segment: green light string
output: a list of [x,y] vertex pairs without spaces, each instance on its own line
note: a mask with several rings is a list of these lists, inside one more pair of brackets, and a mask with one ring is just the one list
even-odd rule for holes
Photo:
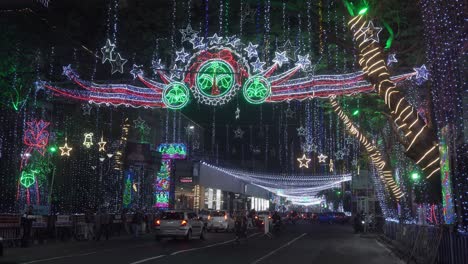
[[385,27],[389,33],[390,36],[389,37],[386,42],[386,44],[384,48],[386,50],[390,49],[391,46],[393,42],[394,38],[394,31],[392,29],[386,22],[382,21],[382,23]]

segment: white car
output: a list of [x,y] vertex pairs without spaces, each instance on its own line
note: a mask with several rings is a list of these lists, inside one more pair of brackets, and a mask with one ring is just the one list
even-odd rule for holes
[[229,232],[227,231],[232,231],[234,228],[234,220],[228,215],[230,214],[225,211],[212,211],[209,216],[208,221],[207,227],[208,231],[213,231],[211,230],[217,231],[219,230]]
[[186,238],[184,239],[189,240],[194,237],[198,237],[201,239],[205,239],[205,232],[206,232],[203,221],[201,220],[195,212],[173,211],[167,211],[162,213],[160,217],[154,220],[155,235],[156,241],[166,237],[177,238]]

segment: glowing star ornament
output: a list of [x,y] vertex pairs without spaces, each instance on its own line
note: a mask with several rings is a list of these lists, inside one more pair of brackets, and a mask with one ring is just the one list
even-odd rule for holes
[[161,59],[155,59],[153,60],[152,61],[152,67],[153,71],[164,70],[165,68],[165,66],[161,63]]
[[107,142],[104,141],[102,136],[101,139],[98,143],[99,149],[99,151],[105,151],[105,146]]
[[180,79],[181,77],[182,70],[181,69],[176,66],[178,65],[174,65],[171,71],[170,78],[173,79]]
[[234,134],[235,134],[234,138],[242,139],[245,132],[239,127],[235,130],[234,129]]
[[325,163],[327,158],[329,157],[327,156],[322,153],[318,156],[319,162],[320,163]]
[[115,48],[115,44],[112,44],[110,40],[108,38],[105,45],[105,46],[101,48],[101,52],[103,56],[102,57],[102,61],[103,65],[106,61],[110,61],[114,60],[112,58],[113,52]]
[[335,155],[336,160],[343,160],[344,156],[345,156],[345,152],[342,150],[340,150],[336,152]]
[[426,67],[425,65],[420,66],[422,67],[417,68],[413,68],[416,73],[416,80],[420,80],[420,81],[424,80],[428,80],[429,72]]
[[206,45],[204,43],[204,37],[200,37],[199,38],[198,33],[194,34],[193,35],[190,39],[189,42],[193,45],[193,49],[204,49]]
[[258,57],[258,53],[257,50],[258,45],[253,45],[250,41],[248,45],[248,46],[243,50],[247,52],[247,55],[249,59],[253,58]]
[[292,56],[296,56],[296,55],[299,50],[299,47],[297,46],[292,45],[291,41],[289,40],[287,40],[283,45],[282,47],[281,45],[281,50],[287,51],[291,52],[289,53],[294,55]]
[[295,110],[294,112],[289,106],[285,112],[285,116],[288,118],[293,118],[295,114]]
[[62,75],[67,76],[67,77],[71,74],[77,75],[76,74],[71,67],[71,64],[67,65],[62,67]]
[[283,67],[282,66],[284,62],[285,64],[289,62],[289,60],[286,55],[286,51],[282,51],[284,52],[275,52],[275,57],[272,61],[278,65],[279,67]]
[[132,69],[130,72],[130,73],[133,77],[135,80],[139,75],[142,76],[143,74],[142,65],[139,65],[133,64]]
[[121,57],[120,53],[117,53],[115,60],[111,61],[111,74],[113,74],[117,72],[124,73],[124,66],[127,62],[127,60]]
[[361,30],[364,34],[364,42],[370,41],[379,43],[379,34],[382,30],[383,29],[379,27],[375,27],[372,21],[369,21],[368,26],[361,29],[363,30]]
[[234,35],[235,36],[227,37],[226,40],[226,45],[233,46],[231,47],[235,48],[239,45],[240,39],[238,38]]
[[305,154],[302,154],[304,155],[300,158],[297,158],[297,160],[299,163],[299,168],[306,167],[304,168],[309,168],[309,164],[311,160],[312,159],[307,158]]
[[189,23],[185,29],[181,29],[179,30],[182,35],[182,41],[185,41],[190,40],[190,39],[193,35],[198,33],[198,32],[193,30],[190,24]]
[[182,61],[180,62],[185,63],[187,60],[188,55],[189,57],[189,53],[185,52],[184,48],[183,47],[180,51],[176,51],[176,57],[175,61],[177,62],[178,61]]
[[396,58],[396,54],[394,53],[390,54],[389,53],[387,60],[387,66],[389,66],[394,63],[398,62],[398,60]]
[[85,133],[84,135],[84,139],[83,144],[86,148],[90,148],[93,144],[93,133]]
[[61,152],[61,156],[70,156],[70,151],[74,148],[69,147],[67,143],[67,138],[65,138],[65,144],[61,147],[59,147],[59,148]]
[[258,72],[263,71],[263,68],[266,63],[265,62],[261,62],[259,58],[258,57],[256,61],[251,63],[251,64],[253,68],[253,72]]
[[134,127],[134,128],[139,129],[145,128],[144,127],[146,122],[147,121],[143,120],[139,115],[138,118],[134,120],[133,119]]
[[297,131],[298,136],[306,136],[306,129],[302,126],[296,129]]
[[83,115],[88,115],[89,117],[90,113],[91,109],[92,111],[92,106],[90,104],[86,103],[87,104],[83,104],[81,108],[82,110]]
[[216,33],[211,37],[207,37],[207,41],[208,40],[210,45],[217,45],[221,44],[222,38],[217,35],[217,33]]
[[303,70],[308,68],[311,64],[309,57],[309,54],[307,54],[304,56],[298,55],[298,59],[295,65],[301,67],[299,68],[303,69]]

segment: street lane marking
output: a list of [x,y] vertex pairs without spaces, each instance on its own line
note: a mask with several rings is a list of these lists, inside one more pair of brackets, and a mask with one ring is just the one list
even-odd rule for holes
[[[152,257],[140,260],[130,263],[131,264],[137,264],[149,261],[155,259],[161,258],[167,256],[172,256],[187,252],[194,251],[202,249],[209,248],[213,247],[230,243],[235,241],[235,239],[233,239],[231,240],[225,241],[201,247],[184,250],[177,251],[172,253],[169,255],[162,255],[154,257]],[[261,234],[261,232],[257,232],[259,233],[255,233],[248,236],[248,238]]]
[[161,258],[167,256],[165,255],[160,255],[158,256],[152,257],[144,259],[134,262],[130,263],[131,264],[137,264],[152,260]]
[[255,264],[260,262],[265,259],[274,254],[283,248],[288,246],[290,245],[299,239],[306,235],[307,235],[307,233],[303,233],[303,234],[299,236],[280,247],[272,251],[266,255],[252,262],[251,264]]
[[[173,256],[171,255],[176,255],[181,253],[193,251],[216,246],[222,245],[236,241],[234,240],[236,239],[231,239],[233,240],[230,240],[222,242],[209,245],[201,247],[184,250],[174,252],[169,255]],[[255,233],[248,236],[247,238],[253,237],[254,236],[260,234],[260,232],[256,233]]]
[[60,259],[74,257],[81,256],[85,256],[95,254],[99,252],[97,251],[93,251],[95,252],[91,252],[79,254],[74,254],[62,256],[55,257],[43,259],[34,260],[26,262],[23,262],[23,264],[26,264],[35,263],[47,261]]

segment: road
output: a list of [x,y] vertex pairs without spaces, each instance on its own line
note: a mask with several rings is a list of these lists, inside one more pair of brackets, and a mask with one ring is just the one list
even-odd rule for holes
[[294,226],[289,225],[279,235],[269,238],[260,233],[251,232],[247,241],[236,244],[232,242],[233,234],[227,233],[208,233],[206,241],[195,239],[190,241],[176,240],[164,240],[158,243],[150,236],[139,238],[122,237],[104,241],[56,243],[48,245],[35,246],[28,248],[19,248],[7,249],[4,257],[0,259],[0,263],[37,263],[66,264],[83,263],[87,264],[98,263],[126,264],[153,263],[169,263],[173,264],[182,263],[224,263],[246,264],[289,263],[293,261],[299,263],[325,263],[354,264],[359,263],[398,264],[402,262],[393,256],[389,250],[372,238],[366,238],[353,234],[351,226],[321,224],[299,223]]

